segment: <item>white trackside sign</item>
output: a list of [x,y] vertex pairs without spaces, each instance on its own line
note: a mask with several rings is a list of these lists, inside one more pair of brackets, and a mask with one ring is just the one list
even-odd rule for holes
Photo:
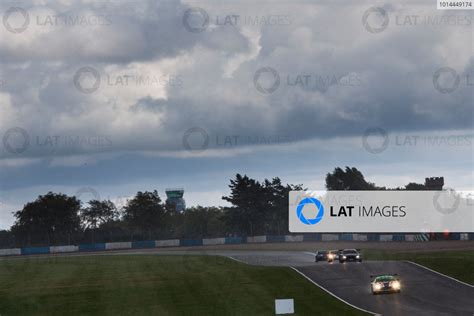
[[356,232],[375,233],[404,233],[427,232],[474,232],[474,196],[473,191],[415,191],[392,190],[388,191],[291,191],[289,197],[289,231],[293,233],[308,233],[312,232],[329,233]]

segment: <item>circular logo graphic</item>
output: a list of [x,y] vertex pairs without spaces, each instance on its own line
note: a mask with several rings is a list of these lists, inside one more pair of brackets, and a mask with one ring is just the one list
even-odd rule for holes
[[23,153],[27,149],[30,143],[29,135],[25,129],[18,127],[9,128],[5,133],[3,137],[3,144],[6,150],[11,153],[16,154]]
[[[84,93],[89,94],[94,92],[99,88],[101,80],[99,71],[92,67],[86,66],[88,67],[83,67],[76,71],[73,80],[75,86],[79,91]],[[89,77],[92,76],[94,80],[93,84],[91,85],[86,86],[83,81],[86,77]]]
[[[258,69],[255,74],[253,80],[255,88],[260,92],[264,94],[270,94],[277,90],[280,84],[280,77],[277,71],[274,69],[270,67],[265,67]],[[270,74],[273,78],[273,83],[268,88],[263,85],[262,84],[262,79],[261,78],[262,74],[268,74],[266,73]]]
[[183,24],[187,31],[194,33],[198,33],[202,32],[208,28],[209,22],[209,16],[207,12],[202,8],[194,7],[195,8],[190,8],[185,11],[183,15]]
[[[209,136],[207,132],[202,128],[198,127],[194,127],[189,129],[184,133],[183,138],[183,146],[186,150],[195,152],[199,152],[203,151],[208,148],[209,142]],[[201,135],[203,141],[201,145],[196,147],[190,145],[189,140],[190,136],[197,133]]]
[[[21,33],[26,30],[30,22],[30,18],[28,13],[25,9],[17,7],[11,7],[4,13],[3,18],[3,24],[4,26],[9,32],[14,33]],[[18,14],[22,15],[23,19],[23,24],[20,26],[15,27],[11,25],[9,19],[11,18],[12,14]]]
[[[86,194],[88,194],[92,196],[94,200],[100,200],[100,196],[98,192],[94,189],[90,187],[84,187],[82,188],[81,188],[76,192],[75,197],[80,200],[81,195]],[[91,198],[90,200],[92,200]]]
[[[371,128],[367,129],[364,133],[362,143],[363,141],[363,147],[369,152],[375,154],[381,153],[387,149],[389,142],[389,138],[387,132],[383,129],[379,127],[374,127],[376,128]],[[377,137],[382,138],[382,142],[378,145],[372,144],[369,141],[369,137]]]
[[[433,197],[433,204],[436,210],[440,213],[445,214],[445,215],[454,213],[459,207],[461,200],[460,194],[456,194],[456,192],[452,189],[448,188],[447,191],[437,191],[435,195]],[[440,199],[442,194],[444,195],[443,198],[443,203],[440,203]],[[449,193],[449,196],[444,194]],[[448,204],[450,205],[445,205]]]
[[[307,225],[314,225],[321,221],[323,217],[324,213],[324,208],[322,204],[318,199],[310,197],[309,197],[302,199],[299,203],[297,207],[297,216],[301,222]],[[303,209],[306,204],[314,204],[318,210],[317,216],[315,218],[311,219],[306,218],[303,213]]]
[[[449,67],[442,67],[435,72],[433,76],[433,84],[436,90],[443,94],[450,93],[454,92],[458,87],[460,82],[460,77],[455,70]],[[451,77],[451,78],[452,85],[448,85],[444,84],[447,83],[440,77],[444,77],[448,76]]]
[[[389,23],[389,17],[385,10],[385,9],[378,7],[371,7],[364,12],[362,19],[362,23],[366,30],[369,32],[374,34],[382,32],[386,29]],[[369,16],[374,12],[377,16],[382,18],[383,20],[380,26],[373,26],[368,22]]]

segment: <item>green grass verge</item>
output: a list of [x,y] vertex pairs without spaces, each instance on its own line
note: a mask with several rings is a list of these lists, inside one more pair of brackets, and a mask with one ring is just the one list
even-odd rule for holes
[[363,252],[364,258],[370,260],[409,260],[425,266],[434,270],[470,284],[474,284],[474,251],[457,251],[435,252],[415,253],[391,252],[383,251],[367,250]]
[[140,315],[144,314],[165,315],[274,315],[274,298],[294,298],[296,315],[360,315],[364,314],[342,303],[318,288],[290,268],[249,266],[226,258],[213,256],[178,256],[113,255],[107,256],[30,258],[0,261],[0,315],[61,315],[65,314],[120,315]]

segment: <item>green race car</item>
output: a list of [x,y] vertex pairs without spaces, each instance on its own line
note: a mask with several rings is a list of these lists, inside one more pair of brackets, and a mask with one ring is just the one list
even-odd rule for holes
[[400,293],[401,289],[401,283],[399,279],[397,274],[390,275],[386,274],[385,275],[371,276],[371,280],[372,278],[373,280],[371,283],[371,290],[374,295],[382,293]]

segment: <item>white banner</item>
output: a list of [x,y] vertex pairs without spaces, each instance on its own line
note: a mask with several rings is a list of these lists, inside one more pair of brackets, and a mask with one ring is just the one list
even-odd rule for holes
[[474,232],[474,196],[473,191],[401,191],[291,191],[289,197],[289,231],[293,233],[308,233],[312,232],[325,233],[359,232],[368,233],[404,233],[427,232]]

